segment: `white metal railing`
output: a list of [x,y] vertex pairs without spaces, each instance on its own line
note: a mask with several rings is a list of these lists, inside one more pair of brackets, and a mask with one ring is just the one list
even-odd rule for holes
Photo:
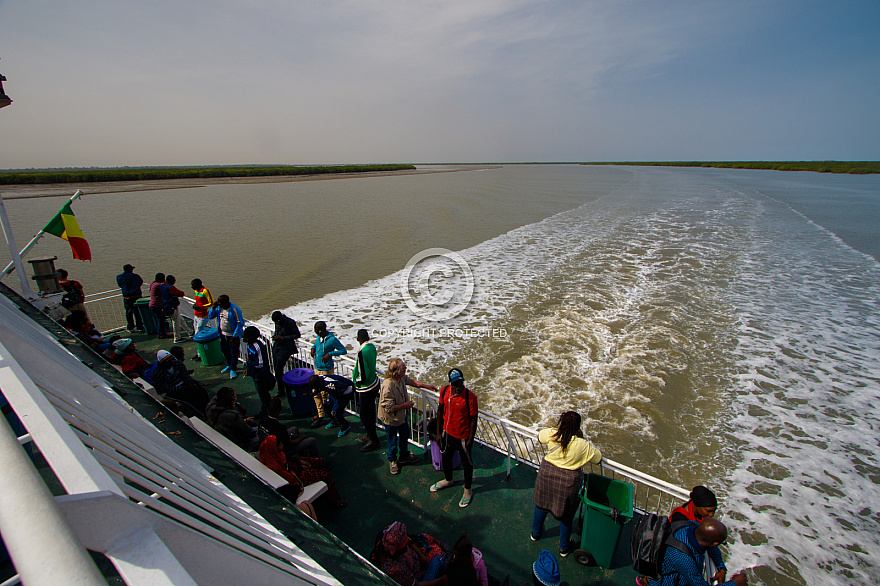
[[[546,453],[546,447],[538,441],[536,431],[527,427],[480,410],[476,441],[481,444],[502,454],[507,460],[508,476],[513,465],[520,463],[537,469]],[[689,491],[657,478],[604,457],[601,462],[592,467],[595,473],[633,484],[635,507],[642,512],[653,511],[667,514],[675,506],[689,499]],[[411,391],[411,395],[416,404],[409,414],[409,421],[412,431],[411,443],[428,450],[428,434],[425,427],[427,420],[436,413],[440,394],[424,389]],[[351,379],[355,362],[349,355],[335,358],[336,373]],[[246,325],[258,327],[261,338],[267,346],[269,357],[272,362],[272,330],[264,325],[246,320]],[[301,344],[287,366],[295,365],[294,359],[313,367],[313,361],[306,346]],[[185,298],[186,303],[181,303],[182,312],[185,305],[191,317],[193,299]],[[354,400],[347,409],[354,414],[358,415],[358,406]],[[113,297],[99,297],[94,302],[107,302]],[[246,357],[246,352],[242,351],[239,356]]]
[[[88,368],[4,296],[0,295],[0,386],[13,411],[27,428],[27,434],[19,437],[19,443],[34,442],[67,494],[54,498],[79,546],[106,554],[127,583],[176,584],[222,584],[249,581],[268,584],[340,585],[337,581],[241,499],[214,478],[207,467],[175,443],[126,404],[101,377]],[[36,497],[18,515],[19,528],[4,531],[4,539],[27,544],[28,519],[42,506]],[[44,553],[38,543],[57,540],[72,541],[63,532],[31,537],[32,550]],[[4,472],[3,493],[20,490]],[[13,552],[13,561],[17,566],[22,554]],[[42,583],[36,578],[24,582]]]

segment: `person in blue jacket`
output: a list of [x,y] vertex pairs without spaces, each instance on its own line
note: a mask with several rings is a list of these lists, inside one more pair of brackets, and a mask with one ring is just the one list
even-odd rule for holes
[[219,318],[219,327],[221,346],[227,365],[221,372],[230,372],[230,379],[236,378],[239,359],[241,340],[244,328],[244,319],[240,308],[230,302],[228,295],[220,295],[208,315],[208,319]]
[[135,303],[141,296],[141,288],[143,281],[139,275],[133,272],[135,267],[130,264],[126,264],[123,268],[123,273],[119,274],[116,278],[117,283],[121,290],[127,325],[129,332],[136,331],[145,332],[142,316],[135,309]]
[[[318,321],[314,327],[317,338],[310,351],[311,355],[314,359],[314,370],[316,375],[334,375],[333,357],[347,354],[347,350],[335,336],[332,332],[328,332],[325,321]],[[314,396],[317,412],[311,426],[317,427],[326,423],[327,416],[324,404],[327,400],[327,391],[321,391]]]
[[717,573],[711,578],[722,586],[747,586],[747,576],[741,572],[734,575],[726,581],[726,570],[717,548],[727,539],[727,529],[722,522],[712,517],[706,517],[699,524],[687,523],[675,531],[671,539],[667,541],[659,579],[648,578],[641,576],[636,579],[637,586],[709,586],[709,582],[703,577],[704,552],[713,549],[719,554],[715,560]]

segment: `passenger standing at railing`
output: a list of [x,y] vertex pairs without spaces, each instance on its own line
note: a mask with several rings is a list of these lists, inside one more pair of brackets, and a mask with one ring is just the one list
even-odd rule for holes
[[230,379],[236,378],[240,351],[241,338],[243,333],[245,321],[240,308],[230,302],[228,295],[220,295],[208,315],[208,319],[219,319],[221,350],[226,359],[227,365],[221,372],[230,374]]
[[278,311],[274,311],[271,317],[276,327],[272,336],[273,346],[273,357],[274,371],[279,393],[287,394],[287,385],[282,381],[285,367],[290,358],[297,353],[296,340],[300,338],[301,334],[295,320]]
[[176,280],[172,274],[165,277],[165,282],[160,288],[160,293],[163,305],[164,314],[171,319],[175,344],[183,342],[189,339],[188,333],[184,325],[179,309],[180,303],[180,298],[184,297],[184,292],[175,286]]
[[376,368],[377,352],[375,345],[370,340],[367,329],[360,329],[357,334],[357,340],[360,344],[353,373],[353,379],[359,403],[359,410],[360,418],[365,430],[365,435],[358,440],[364,442],[360,452],[368,452],[379,448],[380,444],[376,429],[376,401],[379,393],[380,383]]
[[165,273],[156,273],[154,280],[149,287],[149,302],[148,307],[154,315],[157,325],[157,338],[161,339],[171,337],[167,333],[167,327],[161,295],[161,288],[165,281]]
[[406,365],[401,358],[394,358],[389,365],[382,382],[379,399],[379,418],[385,426],[388,443],[387,457],[390,465],[390,474],[395,475],[400,473],[400,464],[410,464],[418,462],[419,458],[409,451],[410,428],[407,413],[414,406],[414,402],[409,398],[407,386],[411,386],[422,389],[427,389],[437,392],[436,387],[421,383],[411,378],[406,375]]
[[142,317],[139,312],[135,311],[135,303],[142,296],[141,287],[143,284],[143,279],[137,274],[133,272],[135,267],[130,264],[126,264],[123,268],[123,272],[116,277],[116,281],[121,291],[127,324],[127,329],[131,332],[135,331],[144,332],[145,330]]
[[[333,357],[347,354],[347,350],[335,336],[332,332],[328,332],[325,321],[317,321],[314,328],[317,338],[309,353],[314,358],[314,370],[316,375],[334,375]],[[322,391],[314,396],[314,400],[317,410],[317,414],[313,419],[311,426],[318,427],[327,423],[325,405],[327,398],[327,391]]]
[[540,430],[538,440],[543,444],[548,444],[549,451],[541,463],[536,481],[534,497],[535,507],[531,537],[532,541],[537,541],[541,536],[545,519],[549,511],[560,523],[560,538],[559,553],[562,558],[568,556],[574,548],[569,541],[575,514],[580,504],[579,494],[583,483],[583,467],[600,462],[602,458],[601,452],[582,436],[581,417],[577,412],[569,411],[561,415],[556,428]]
[[[204,286],[201,280],[197,278],[191,281],[191,286],[194,291],[195,301],[193,307],[194,318],[193,319],[193,329],[195,334],[213,326],[213,322],[208,316],[215,302],[210,290]],[[197,355],[194,359],[200,359]]]
[[453,485],[453,454],[459,452],[464,471],[464,490],[459,505],[462,509],[470,505],[472,498],[473,461],[471,453],[479,417],[477,397],[465,387],[462,370],[453,367],[448,374],[449,384],[440,391],[436,433],[442,456],[442,466],[445,480],[438,481],[429,488],[433,493]]

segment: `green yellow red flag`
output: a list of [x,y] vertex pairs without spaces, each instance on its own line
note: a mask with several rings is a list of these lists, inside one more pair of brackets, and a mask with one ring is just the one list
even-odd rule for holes
[[43,229],[43,232],[54,235],[63,239],[67,240],[71,247],[73,256],[75,259],[91,261],[91,254],[89,246],[70,206],[70,202],[67,202],[61,209],[46,225]]

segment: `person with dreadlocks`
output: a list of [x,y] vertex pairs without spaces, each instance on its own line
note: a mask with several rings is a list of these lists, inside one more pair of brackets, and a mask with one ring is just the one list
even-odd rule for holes
[[559,555],[566,558],[574,549],[570,541],[574,517],[579,505],[579,493],[583,480],[583,468],[590,464],[600,463],[602,457],[601,452],[590,442],[584,438],[581,428],[581,417],[577,412],[569,411],[561,414],[556,428],[544,429],[539,432],[538,438],[541,444],[548,444],[548,451],[541,463],[538,474],[534,494],[535,508],[531,533],[531,541],[537,541],[541,536],[548,511],[560,523],[560,536]]

